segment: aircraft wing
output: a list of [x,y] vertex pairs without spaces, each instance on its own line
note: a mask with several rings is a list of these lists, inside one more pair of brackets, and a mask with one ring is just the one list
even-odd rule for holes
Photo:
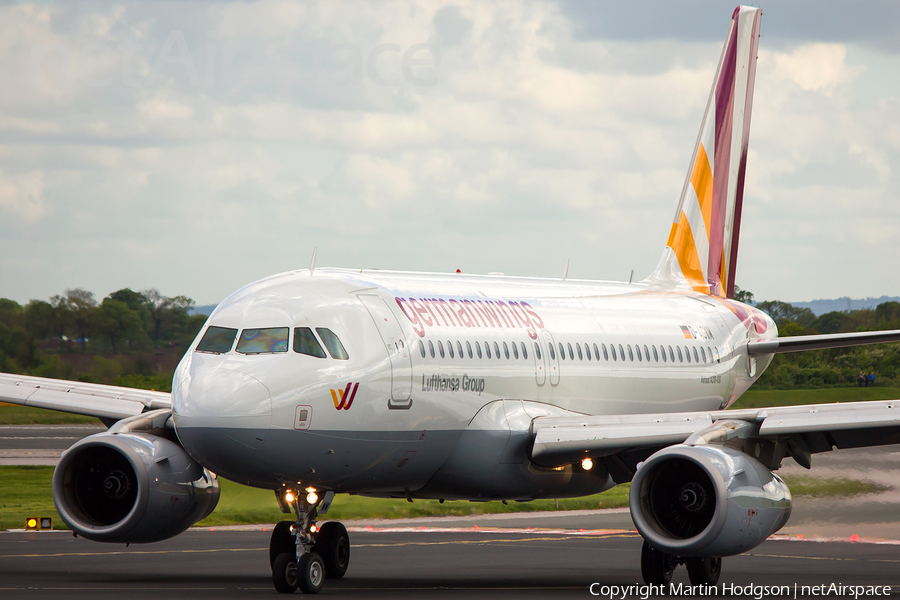
[[786,443],[786,456],[792,456],[802,465],[808,467],[810,454],[840,448],[849,448],[900,443],[900,400],[887,400],[705,412],[634,415],[572,417],[539,417],[532,420],[531,431],[533,437],[532,460],[539,465],[552,466],[578,462],[587,457],[595,458],[611,456],[645,448],[659,448],[674,444],[713,441],[721,444],[735,437],[759,439]]
[[750,340],[746,346],[750,355],[780,353],[872,344],[879,343],[900,341],[900,330],[881,331],[795,336],[771,339]]
[[114,420],[135,416],[149,410],[171,407],[171,394],[166,392],[157,392],[100,384],[86,383],[0,373],[0,401],[16,404]]

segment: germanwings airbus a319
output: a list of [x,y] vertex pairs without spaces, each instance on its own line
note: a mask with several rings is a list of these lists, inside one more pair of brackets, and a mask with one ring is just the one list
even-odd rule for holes
[[693,584],[716,584],[723,557],[749,551],[786,524],[791,512],[791,491],[774,472],[788,456],[808,468],[814,452],[900,442],[900,400],[733,411],[726,409],[760,377],[776,353],[900,340],[900,331],[778,338],[775,323],[766,314],[733,299],[751,109],[761,10],[741,6],[734,11],[681,197],[658,268],[646,280],[634,283],[312,268],[274,275],[237,290],[216,308],[176,369],[171,394],[9,375],[0,375],[0,400],[100,417],[110,430],[81,440],[64,453],[53,476],[53,497],[61,517],[80,536],[105,543],[152,542],[175,536],[212,512],[219,498],[218,476],[273,491],[282,510],[296,517],[275,527],[269,548],[275,588],[281,592],[318,592],[326,577],[342,577],[348,568],[351,547],[345,527],[336,521],[315,525],[338,492],[393,498],[521,501],[589,495],[631,480],[630,513],[644,541],[640,568],[647,583],[667,583],[677,565],[685,564]]

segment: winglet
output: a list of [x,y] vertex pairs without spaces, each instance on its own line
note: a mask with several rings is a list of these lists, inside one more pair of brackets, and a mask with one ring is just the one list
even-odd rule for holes
[[758,8],[739,6],[734,11],[684,186],[666,246],[659,264],[647,281],[657,287],[692,290],[720,297],[733,297],[739,235],[761,12]]

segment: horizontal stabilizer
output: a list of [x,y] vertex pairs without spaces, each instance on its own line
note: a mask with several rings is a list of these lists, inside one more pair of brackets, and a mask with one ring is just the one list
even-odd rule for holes
[[900,341],[900,330],[846,333],[798,336],[770,339],[751,340],[748,344],[748,352],[752,355],[781,353],[873,344]]

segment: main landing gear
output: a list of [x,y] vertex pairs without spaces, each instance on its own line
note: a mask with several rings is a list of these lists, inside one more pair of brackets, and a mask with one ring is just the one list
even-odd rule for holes
[[293,593],[299,588],[303,593],[312,594],[319,592],[326,578],[340,578],[344,576],[349,564],[350,547],[348,534],[344,525],[338,522],[327,522],[320,529],[316,527],[317,508],[321,501],[313,490],[304,496],[302,492],[289,491],[285,495],[285,499],[295,511],[297,518],[296,522],[284,521],[278,523],[272,533],[269,556],[273,574],[273,585],[279,593]]
[[676,567],[682,564],[686,564],[691,585],[714,585],[718,582],[721,571],[722,558],[716,557],[682,558],[665,553],[654,548],[644,540],[641,558],[641,571],[645,583],[668,586]]

